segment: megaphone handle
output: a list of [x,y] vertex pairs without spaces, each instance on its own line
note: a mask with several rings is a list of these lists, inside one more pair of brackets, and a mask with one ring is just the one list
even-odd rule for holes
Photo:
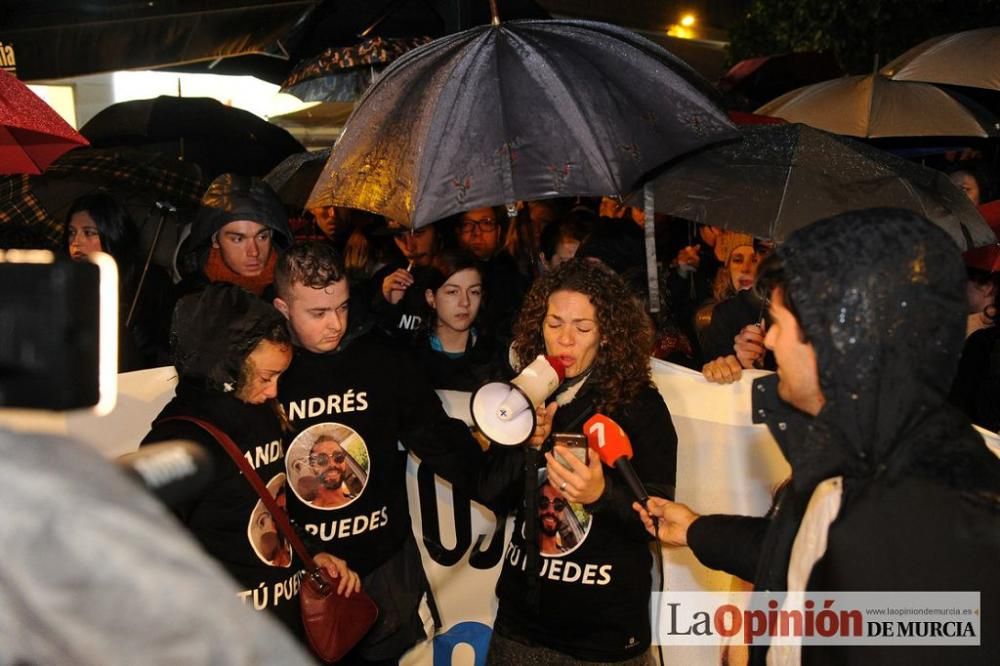
[[540,608],[540,588],[538,579],[540,572],[540,550],[538,542],[537,503],[538,472],[540,465],[540,450],[525,444],[524,473],[524,528],[526,555],[525,569],[527,577],[527,600],[531,608]]

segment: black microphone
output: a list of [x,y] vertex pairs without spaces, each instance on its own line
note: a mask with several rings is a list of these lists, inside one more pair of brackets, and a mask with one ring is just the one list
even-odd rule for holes
[[584,423],[583,429],[588,439],[590,448],[596,452],[603,463],[618,470],[641,505],[646,508],[649,496],[630,462],[633,452],[629,439],[620,426],[612,419],[602,414],[596,414]]
[[214,463],[202,446],[188,440],[171,440],[160,443],[144,446],[135,452],[121,456],[116,461],[118,466],[168,507],[174,507],[199,495],[207,486],[213,477]]

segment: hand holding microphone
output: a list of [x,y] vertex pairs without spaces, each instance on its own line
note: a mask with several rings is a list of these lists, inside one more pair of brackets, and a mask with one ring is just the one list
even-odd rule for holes
[[667,546],[687,546],[687,533],[689,526],[700,516],[685,505],[657,497],[651,497],[645,507],[636,502],[632,506],[639,515],[648,533]]

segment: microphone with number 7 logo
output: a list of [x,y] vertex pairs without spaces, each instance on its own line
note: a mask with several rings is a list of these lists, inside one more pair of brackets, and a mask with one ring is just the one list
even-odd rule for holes
[[596,414],[584,423],[583,429],[588,439],[590,448],[597,453],[603,463],[608,466],[616,468],[626,481],[636,498],[642,506],[646,507],[649,496],[630,462],[633,453],[630,441],[621,427],[613,419],[601,414]]

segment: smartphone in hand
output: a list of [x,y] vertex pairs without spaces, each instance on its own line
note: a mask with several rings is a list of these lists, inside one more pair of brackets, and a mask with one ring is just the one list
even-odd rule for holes
[[[587,437],[583,434],[571,433],[553,433],[552,437],[554,445],[560,445],[566,447],[570,452],[573,455],[585,465],[589,465],[589,450]],[[561,456],[557,451],[553,450],[555,458],[567,469],[572,470],[570,463]]]

